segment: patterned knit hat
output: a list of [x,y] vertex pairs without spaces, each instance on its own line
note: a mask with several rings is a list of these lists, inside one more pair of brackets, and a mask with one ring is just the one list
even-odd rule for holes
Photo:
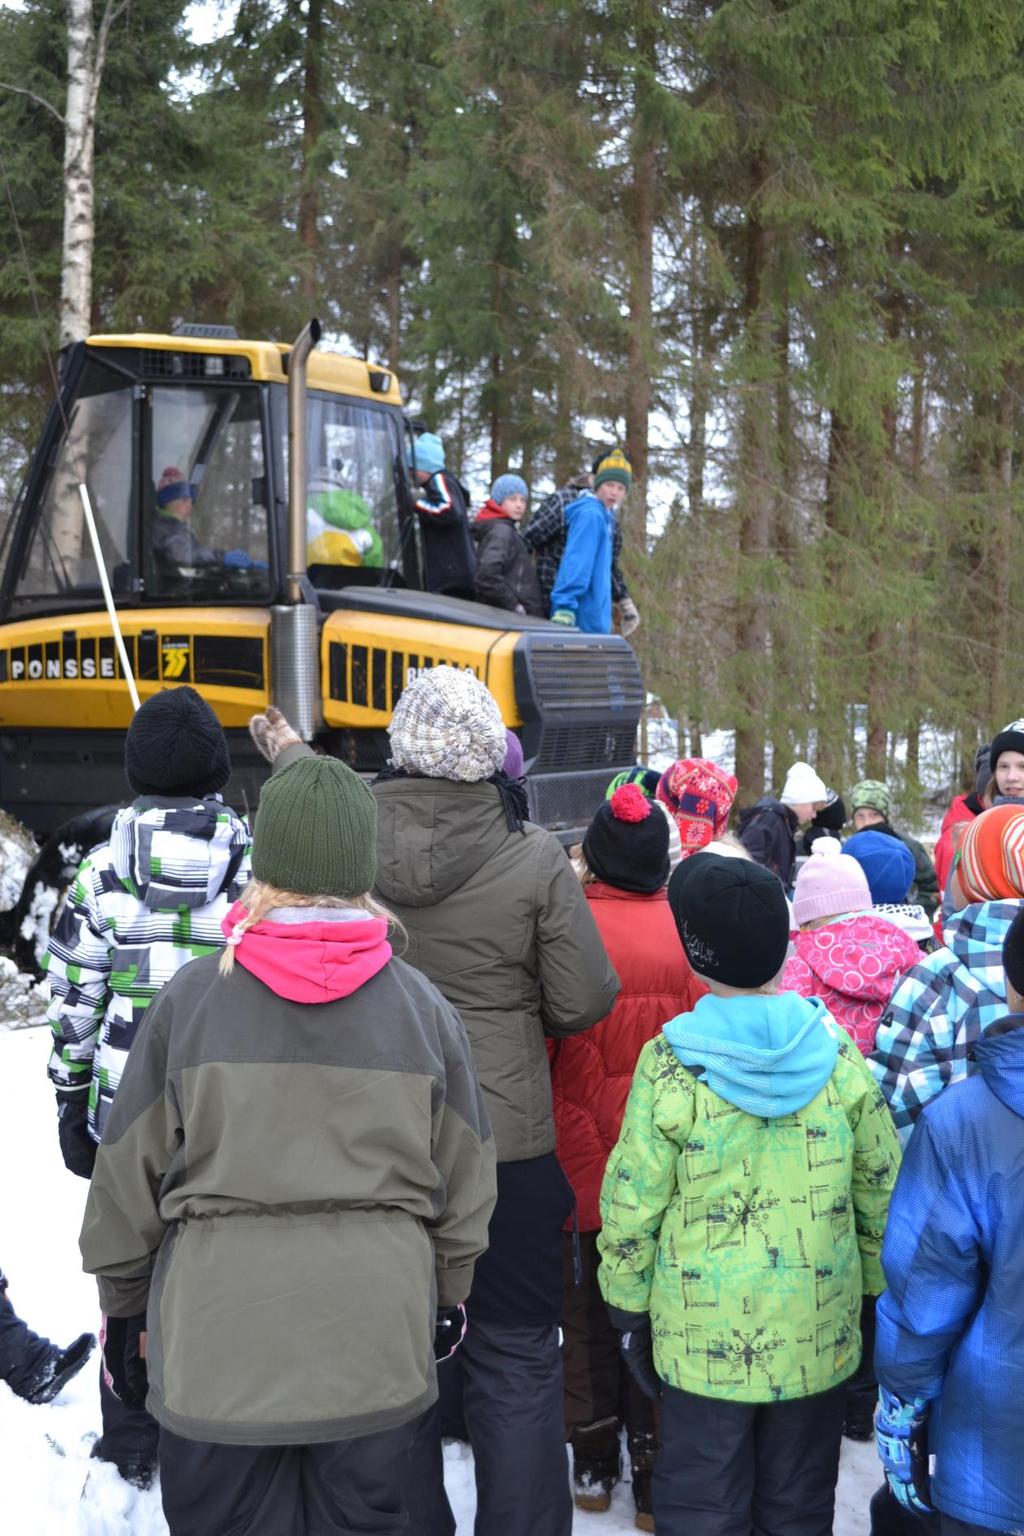
[[871,809],[877,812],[887,821],[890,813],[891,799],[888,787],[881,781],[866,779],[857,783],[850,792],[849,799],[851,816],[859,809]]
[[844,852],[855,859],[863,867],[874,903],[905,903],[910,889],[914,882],[916,868],[913,856],[904,843],[896,836],[875,829],[865,829],[848,839],[844,846]]
[[502,766],[507,750],[506,732],[497,703],[484,684],[469,672],[445,664],[425,671],[404,689],[396,705],[388,731],[393,766],[428,777],[470,783],[487,780]]
[[842,852],[842,845],[838,839],[825,836],[815,841],[811,855],[802,866],[796,880],[793,902],[795,919],[800,926],[816,919],[841,916],[849,913],[867,911],[872,905],[871,891],[863,868],[856,859]]
[[252,871],[255,878],[280,889],[309,895],[345,898],[364,895],[372,888],[376,873],[376,805],[371,791],[351,768],[332,756],[303,756],[270,778],[262,789],[253,829]]
[[616,448],[602,458],[596,469],[593,485],[595,491],[603,484],[610,481],[622,484],[627,491],[631,489],[632,481],[631,465],[621,449]]
[[625,891],[641,894],[653,894],[666,884],[670,872],[668,848],[669,838],[667,821],[634,783],[622,786],[598,808],[583,839],[583,854],[590,869],[599,880]]
[[1005,805],[985,811],[970,823],[960,843],[956,874],[967,903],[1024,898],[1024,810],[1017,806]]
[[707,759],[684,759],[676,762],[663,773],[655,795],[671,812],[679,830],[683,860],[725,832],[738,785],[737,779]]

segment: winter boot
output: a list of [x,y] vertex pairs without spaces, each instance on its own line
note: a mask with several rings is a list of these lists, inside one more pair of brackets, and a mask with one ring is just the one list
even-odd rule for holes
[[636,1529],[648,1532],[655,1531],[652,1497],[652,1482],[655,1459],[660,1448],[656,1435],[652,1432],[642,1432],[628,1436]]
[[113,1465],[124,1482],[139,1490],[144,1491],[150,1488],[155,1480],[157,1469],[156,1453],[141,1448],[137,1450],[120,1449],[115,1457],[106,1449],[102,1437],[94,1443],[89,1457],[109,1462]]
[[94,1335],[87,1333],[81,1335],[65,1349],[50,1344],[47,1352],[32,1375],[13,1389],[24,1400],[37,1406],[50,1403],[85,1364],[97,1343]]
[[573,1477],[575,1506],[581,1510],[589,1512],[604,1512],[610,1508],[612,1490],[619,1479],[621,1471],[621,1462],[618,1420],[614,1415],[594,1423],[576,1428],[570,1436],[573,1453]]

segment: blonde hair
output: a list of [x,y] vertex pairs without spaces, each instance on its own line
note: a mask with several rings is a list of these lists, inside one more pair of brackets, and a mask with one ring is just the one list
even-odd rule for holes
[[370,916],[382,917],[387,921],[390,931],[398,932],[405,941],[408,935],[397,917],[370,893],[347,898],[286,891],[253,877],[239,899],[239,904],[246,908],[246,915],[235,925],[219,960],[219,973],[228,978],[233,972],[235,961],[235,945],[246,931],[261,921],[274,909],[284,907],[300,907],[360,910]]
[[588,863],[583,852],[583,846],[581,842],[569,848],[569,858],[572,869],[581,886],[586,886],[595,882],[597,878]]

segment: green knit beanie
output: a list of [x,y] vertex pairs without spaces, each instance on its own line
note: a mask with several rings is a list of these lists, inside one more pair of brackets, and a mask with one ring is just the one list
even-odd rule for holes
[[252,870],[254,878],[288,892],[344,898],[363,895],[373,887],[376,873],[376,804],[367,786],[347,765],[330,756],[301,757],[269,780],[262,790],[254,824]]

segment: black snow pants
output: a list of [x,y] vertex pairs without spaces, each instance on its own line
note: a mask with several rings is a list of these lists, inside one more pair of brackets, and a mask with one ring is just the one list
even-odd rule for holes
[[100,1399],[103,1434],[93,1447],[92,1455],[115,1465],[129,1481],[140,1471],[149,1469],[150,1473],[156,1469],[160,1426],[144,1407],[131,1406],[119,1400],[107,1383],[105,1371],[101,1358],[100,1369]]
[[662,1452],[656,1464],[652,1489],[657,1536],[749,1536],[752,1529],[760,1536],[831,1536],[846,1393],[846,1383],[829,1391],[802,1399],[763,1404],[750,1404],[696,1395],[665,1385],[662,1400]]
[[596,1231],[578,1233],[580,1268],[578,1283],[575,1264],[576,1246],[573,1233],[563,1233],[563,1298],[562,1311],[565,1424],[566,1438],[571,1440],[574,1431],[612,1416],[621,1420],[631,1441],[636,1436],[656,1433],[655,1405],[639,1390],[623,1362],[618,1331],[612,1326],[597,1280],[600,1263]]
[[498,1198],[489,1227],[489,1249],[478,1262],[467,1307],[467,1336],[453,1358],[439,1367],[445,1426],[456,1430],[461,1416],[474,1453],[477,1494],[475,1536],[571,1536],[573,1514],[564,1437],[563,1381],[558,1328],[562,1290],[562,1228],[573,1206],[572,1190],[553,1153],[538,1158],[497,1165]]
[[323,1536],[417,1536],[422,1527],[414,1507],[416,1422],[384,1432],[350,1440],[300,1446],[259,1447],[222,1445],[188,1440],[161,1429],[159,1457],[163,1508],[171,1536]]
[[5,1296],[0,1295],[0,1381],[5,1382],[16,1394],[29,1384],[46,1360],[52,1347],[50,1341],[34,1333],[18,1315]]

